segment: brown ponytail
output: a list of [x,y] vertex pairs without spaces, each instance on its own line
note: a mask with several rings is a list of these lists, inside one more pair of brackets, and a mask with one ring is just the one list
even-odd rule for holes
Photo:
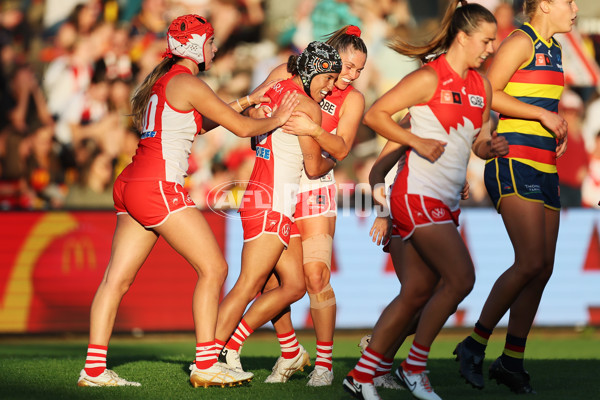
[[326,43],[335,48],[340,54],[350,48],[363,53],[367,56],[367,48],[360,36],[361,33],[359,28],[353,25],[347,25],[323,38],[326,39]]
[[468,4],[466,0],[451,0],[438,30],[428,44],[421,46],[416,46],[398,39],[392,42],[389,47],[399,53],[425,61],[428,56],[434,57],[447,51],[457,35],[460,31],[470,34],[476,30],[482,21],[492,23],[496,23],[495,17],[488,9],[478,4]]
[[171,68],[180,58],[175,56],[172,57],[164,58],[153,70],[150,74],[148,74],[140,86],[135,91],[132,97],[132,116],[134,125],[140,132],[143,128],[144,124],[144,115],[152,92],[152,88],[158,79],[168,72]]

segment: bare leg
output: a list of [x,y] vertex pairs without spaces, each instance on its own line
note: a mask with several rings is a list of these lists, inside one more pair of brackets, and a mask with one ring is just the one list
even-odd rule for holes
[[378,353],[387,355],[391,351],[391,359],[401,344],[401,337],[409,334],[414,325],[414,319],[430,297],[439,280],[438,276],[426,266],[410,243],[404,243],[401,238],[392,238],[390,249],[392,260],[398,276],[402,283],[400,294],[384,309],[375,326],[369,347]]
[[216,338],[226,342],[234,331],[241,319],[248,304],[253,300],[263,287],[283,251],[284,246],[277,235],[264,234],[254,240],[244,243],[242,254],[241,272],[234,286],[225,297],[219,306],[219,310],[216,334]]
[[439,332],[451,314],[455,312],[458,305],[468,294],[472,289],[475,279],[474,267],[467,249],[454,224],[439,224],[417,228],[410,240],[425,263],[440,276],[440,283],[423,309],[415,335],[415,341],[423,346],[430,347]]
[[511,306],[508,328],[508,334],[522,338],[527,337],[532,325],[545,287],[552,273],[553,269],[559,225],[560,212],[544,208],[545,220],[545,232],[544,263],[543,270],[530,281],[522,290]]
[[123,297],[133,282],[137,273],[149,254],[158,238],[157,234],[150,230],[147,230],[130,216],[126,214],[117,215],[117,222],[112,243],[111,256],[103,278],[98,288],[91,306],[89,343],[97,345],[107,346],[113,329],[119,305]]
[[254,302],[244,316],[244,319],[252,329],[257,329],[281,313],[283,308],[302,298],[306,290],[303,280],[302,261],[302,248],[300,238],[295,237],[290,239],[290,243],[287,250],[282,253],[275,267],[278,276],[280,281],[280,285],[271,290],[265,292],[258,298]]
[[156,228],[157,232],[180,254],[190,263],[198,275],[198,279],[194,290],[192,307],[195,326],[197,344],[214,340],[220,293],[227,274],[227,264],[207,221],[199,210],[194,208],[188,208],[171,215],[162,225]]
[[[554,212],[555,216],[547,219],[543,204],[520,199],[516,195],[502,199],[500,211],[515,252],[515,262],[496,281],[483,307],[479,320],[482,325],[489,329],[493,329],[504,315],[515,302],[525,287],[535,279],[542,279],[536,283],[532,283],[532,290],[538,294],[525,295],[520,303],[525,309],[521,312],[529,315],[526,319],[531,319],[531,314],[535,315],[543,288],[552,271],[558,226],[558,212]],[[547,220],[550,227],[545,229]],[[547,249],[546,243],[547,239],[550,242]],[[523,326],[519,330],[523,331]]]

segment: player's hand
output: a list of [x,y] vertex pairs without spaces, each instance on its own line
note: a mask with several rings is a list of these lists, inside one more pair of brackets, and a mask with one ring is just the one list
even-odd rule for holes
[[494,130],[491,135],[490,150],[492,158],[497,157],[506,156],[509,152],[509,146],[508,142],[504,136],[498,136],[497,130]]
[[299,104],[298,93],[296,92],[291,92],[287,91],[284,95],[279,106],[275,106],[273,109],[272,117],[278,118],[279,122],[279,126],[285,124],[298,104]]
[[272,100],[269,97],[265,96],[266,91],[270,89],[274,85],[282,79],[278,79],[264,82],[255,89],[249,96],[252,105],[263,103],[268,103]]
[[320,133],[321,127],[317,124],[305,113],[301,111],[294,111],[288,121],[282,126],[282,130],[286,133],[298,136],[309,136],[313,137]]
[[558,140],[557,142],[556,153],[556,158],[559,158],[566,152],[567,148],[568,136],[566,135],[562,140]]
[[387,243],[390,239],[392,227],[392,220],[388,217],[376,217],[369,234],[372,238],[372,241],[378,245]]
[[250,107],[247,112],[249,117],[256,119],[266,118],[270,116],[272,112],[272,110],[270,106],[265,104],[258,107]]
[[465,182],[460,194],[461,196],[461,200],[465,200],[469,199],[470,195],[470,187],[468,181],[465,181]]
[[417,142],[413,147],[416,152],[420,155],[428,160],[433,163],[444,153],[447,142],[442,141],[434,139],[420,138]]
[[556,139],[560,141],[566,137],[568,125],[566,121],[563,117],[556,113],[550,111],[544,110],[540,119],[541,124],[551,131],[555,135]]

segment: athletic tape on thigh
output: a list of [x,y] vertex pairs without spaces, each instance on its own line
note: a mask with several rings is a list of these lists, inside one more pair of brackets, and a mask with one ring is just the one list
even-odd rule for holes
[[333,240],[331,236],[327,234],[317,234],[302,241],[303,251],[303,263],[306,264],[310,262],[321,262],[327,265],[328,269],[331,269],[332,247],[332,242]]
[[336,300],[334,291],[330,284],[328,283],[321,292],[314,294],[308,293],[309,298],[310,302],[310,308],[315,309],[323,309],[332,306],[336,304]]

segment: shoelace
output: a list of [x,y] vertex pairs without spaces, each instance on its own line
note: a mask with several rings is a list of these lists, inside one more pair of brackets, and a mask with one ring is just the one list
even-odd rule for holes
[[425,370],[427,371],[424,371],[420,374],[421,378],[421,382],[426,391],[430,393],[433,392],[430,382],[427,375],[429,371]]

